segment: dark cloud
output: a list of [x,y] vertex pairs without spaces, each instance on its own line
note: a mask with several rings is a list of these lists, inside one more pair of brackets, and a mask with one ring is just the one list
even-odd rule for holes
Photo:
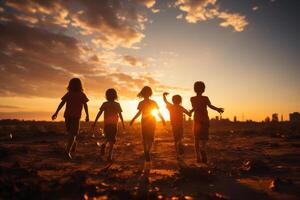
[[50,97],[57,97],[62,95],[69,80],[74,76],[79,76],[83,81],[87,89],[90,94],[98,94],[103,93],[108,87],[114,87],[122,92],[121,96],[129,97],[133,97],[141,86],[145,84],[158,85],[158,82],[145,75],[141,75],[135,78],[125,73],[120,72],[114,73],[107,67],[92,64],[93,62],[100,63],[99,58],[95,55],[86,60],[84,55],[91,50],[88,48],[82,48],[82,44],[79,41],[72,37],[50,32],[36,27],[29,27],[19,23],[7,22],[5,23],[0,23],[0,82],[1,86],[0,91],[1,96],[27,96]]
[[[119,96],[128,97],[135,97],[140,88],[144,85],[149,85],[156,89],[169,87],[161,84],[149,75],[137,73],[133,75],[111,68],[112,64],[137,66],[147,66],[143,59],[128,55],[124,56],[118,55],[119,59],[112,61],[112,58],[102,58],[109,55],[104,52],[105,48],[125,47],[130,48],[141,41],[144,36],[143,31],[147,19],[142,12],[137,10],[137,6],[146,9],[153,7],[155,0],[116,1],[106,0],[97,1],[91,0],[68,0],[64,1],[36,0],[9,0],[0,2],[1,9],[0,16],[0,96],[54,97],[59,97],[64,93],[68,81],[73,77],[80,77],[84,83],[88,94],[97,95],[104,93],[107,88],[114,87],[121,92]],[[99,51],[99,46],[104,48]]]
[[[113,0],[115,1],[107,0],[96,1],[92,0],[69,0],[65,1],[61,0],[54,1],[46,0],[42,1],[24,0],[10,0],[5,2],[5,6],[19,11],[8,14],[3,14],[0,20],[9,20],[16,19],[27,22],[35,26],[41,26],[45,27],[58,26],[62,28],[72,27],[80,30],[81,35],[89,36],[87,35],[93,36],[93,43],[104,48],[115,48],[120,46],[130,48],[135,44],[140,42],[144,37],[143,31],[145,22],[148,20],[141,12],[138,12],[136,8],[138,3],[134,1]],[[151,1],[142,1],[146,6],[150,5]]]

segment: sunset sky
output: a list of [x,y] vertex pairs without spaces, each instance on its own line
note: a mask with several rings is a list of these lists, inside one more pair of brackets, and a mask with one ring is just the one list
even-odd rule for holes
[[[300,111],[300,58],[300,22],[300,0],[130,0],[68,0],[64,1],[38,0],[22,0],[0,1],[0,118],[9,118],[49,120],[66,91],[67,82],[73,77],[80,77],[85,87],[85,92],[90,100],[88,104],[92,121],[104,99],[105,89],[115,88],[118,92],[125,119],[130,119],[134,116],[139,99],[135,96],[144,85],[150,85],[166,119],[168,114],[162,100],[162,92],[167,91],[170,95],[181,94],[183,98],[183,104],[187,109],[191,108],[189,100],[193,94],[193,82],[200,80],[206,82],[206,93],[213,105],[226,108],[223,117],[232,119],[235,114],[239,120],[251,119],[259,121],[276,112],[287,120],[289,112]],[[217,112],[209,111],[210,117],[218,116]],[[62,119],[63,110],[58,119]]]

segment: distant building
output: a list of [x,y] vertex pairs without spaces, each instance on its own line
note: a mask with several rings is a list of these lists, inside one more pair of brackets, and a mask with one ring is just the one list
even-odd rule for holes
[[300,122],[300,113],[298,112],[294,112],[289,114],[289,118],[291,122]]
[[279,114],[276,113],[272,114],[272,122],[278,122],[279,121],[278,116],[278,115]]
[[267,123],[271,122],[270,121],[270,118],[271,117],[267,116],[264,121]]
[[234,116],[234,122],[237,122],[237,118],[238,117]]

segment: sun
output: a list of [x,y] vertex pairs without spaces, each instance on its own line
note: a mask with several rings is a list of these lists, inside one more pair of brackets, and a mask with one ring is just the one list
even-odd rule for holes
[[160,120],[159,113],[160,112],[162,116],[163,116],[165,120],[169,120],[169,113],[166,109],[162,109],[156,110],[158,109],[154,109],[151,111],[151,115],[153,116],[158,120]]
[[158,110],[157,109],[153,109],[151,112],[152,116],[155,116],[153,117],[158,118]]

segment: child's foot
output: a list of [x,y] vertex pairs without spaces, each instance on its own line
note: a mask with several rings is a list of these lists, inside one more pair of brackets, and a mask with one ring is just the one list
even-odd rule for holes
[[109,162],[113,161],[112,155],[109,155],[107,159],[108,163]]
[[207,156],[205,151],[201,151],[202,162],[205,163],[207,163]]
[[73,160],[73,158],[70,152],[65,152],[66,157],[71,160],[72,158]]
[[149,162],[151,161],[150,154],[151,153],[147,152],[145,154],[145,159],[148,163]]
[[184,150],[182,145],[180,145],[178,149],[179,153],[179,155],[183,155],[184,154]]
[[105,155],[105,146],[107,145],[103,144],[102,144],[100,148],[100,152],[101,156]]

